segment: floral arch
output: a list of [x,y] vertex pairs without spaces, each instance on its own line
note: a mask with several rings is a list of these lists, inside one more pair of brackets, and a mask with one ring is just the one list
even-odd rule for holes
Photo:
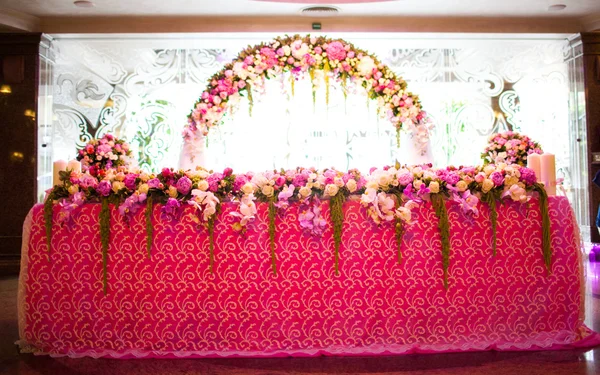
[[225,114],[237,105],[241,97],[247,97],[252,109],[253,91],[263,88],[265,80],[289,73],[292,96],[294,92],[294,82],[308,74],[313,86],[313,101],[315,97],[316,88],[315,81],[321,79],[325,82],[326,102],[329,100],[329,85],[332,80],[340,83],[346,95],[347,85],[356,85],[364,88],[369,98],[376,101],[379,115],[390,121],[397,131],[398,147],[401,129],[406,129],[413,139],[415,152],[423,155],[427,153],[429,142],[429,135],[432,125],[423,109],[418,96],[408,92],[406,82],[375,57],[368,53],[341,39],[297,35],[278,38],[268,43],[251,46],[244,50],[231,62],[209,79],[207,87],[193,107],[183,131],[184,143],[179,166],[187,169],[203,164],[204,138],[211,128],[221,123]]

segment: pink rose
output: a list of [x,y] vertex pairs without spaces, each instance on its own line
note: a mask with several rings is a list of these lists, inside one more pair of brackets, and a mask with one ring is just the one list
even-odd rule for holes
[[342,43],[338,41],[334,41],[327,46],[326,51],[328,56],[330,60],[336,60],[340,61],[345,59],[347,55],[346,51],[343,44]]

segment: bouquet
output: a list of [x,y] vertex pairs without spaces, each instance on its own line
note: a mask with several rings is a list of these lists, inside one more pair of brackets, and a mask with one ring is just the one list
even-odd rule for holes
[[82,162],[83,171],[87,171],[93,176],[97,176],[107,169],[114,168],[121,166],[126,166],[130,164],[130,158],[132,154],[130,150],[130,146],[123,140],[117,138],[110,134],[106,134],[101,139],[93,139],[86,144],[82,149],[78,151],[77,160]]
[[481,156],[483,160],[484,164],[496,164],[500,163],[513,164],[517,164],[524,167],[527,163],[527,156],[532,153],[543,154],[540,144],[525,135],[510,131],[501,133],[497,133],[490,136],[488,144]]

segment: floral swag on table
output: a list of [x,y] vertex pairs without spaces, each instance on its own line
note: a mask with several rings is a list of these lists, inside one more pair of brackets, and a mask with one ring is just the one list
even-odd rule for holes
[[[400,129],[404,128],[412,135],[418,150],[425,155],[429,141],[429,133],[433,126],[422,108],[419,97],[407,91],[407,83],[370,54],[341,39],[295,35],[276,39],[269,43],[247,48],[208,81],[207,87],[193,107],[183,132],[184,140],[184,149],[194,148],[198,141],[208,134],[209,129],[221,123],[224,116],[229,110],[236,107],[241,97],[248,97],[251,113],[254,93],[263,91],[265,80],[288,73],[292,95],[294,95],[294,82],[309,73],[313,89],[313,101],[316,100],[317,83],[321,80],[325,83],[325,101],[329,102],[330,81],[337,81],[341,86],[346,97],[348,85],[362,86],[370,99],[376,100],[379,114],[390,121],[397,131],[398,147]],[[195,154],[192,150],[189,157],[194,158]]]
[[[344,217],[343,205],[346,200],[358,200],[366,209],[368,216],[375,224],[392,223],[396,233],[398,263],[401,262],[402,236],[407,225],[411,225],[411,210],[431,205],[439,219],[439,226],[442,242],[444,281],[446,288],[450,249],[449,224],[445,201],[450,200],[458,203],[466,216],[478,215],[478,204],[480,200],[488,205],[490,212],[493,256],[496,248],[497,203],[506,200],[527,203],[535,192],[539,195],[543,226],[542,252],[546,267],[550,272],[551,254],[547,195],[543,186],[536,182],[536,175],[531,169],[514,164],[490,164],[485,166],[435,169],[430,165],[404,166],[398,165],[372,169],[366,176],[355,170],[344,172],[333,169],[317,170],[313,168],[305,168],[257,173],[235,174],[229,167],[222,172],[208,171],[202,168],[184,171],[165,168],[158,174],[146,173],[131,165],[114,166],[121,163],[113,159],[116,154],[121,161],[127,159],[128,147],[124,142],[108,135],[98,141],[92,141],[83,149],[92,159],[80,154],[84,167],[82,172],[67,170],[61,174],[61,182],[48,191],[44,209],[48,251],[50,256],[54,206],[60,206],[56,219],[59,224],[69,223],[74,210],[86,203],[101,202],[100,227],[103,256],[104,288],[106,293],[106,268],[110,235],[110,204],[116,205],[123,220],[127,221],[140,210],[145,209],[148,258],[153,246],[153,203],[162,203],[161,220],[179,220],[183,205],[191,205],[197,209],[196,221],[205,227],[210,238],[210,268],[212,273],[213,266],[214,228],[222,202],[235,202],[239,207],[232,215],[238,219],[233,226],[240,233],[250,229],[257,212],[255,201],[266,202],[269,206],[269,231],[272,268],[276,274],[275,220],[293,201],[300,205],[299,222],[305,231],[317,236],[321,235],[327,223],[321,215],[321,200],[329,201],[334,236],[335,272],[338,273],[338,259],[342,236]],[[113,167],[107,167],[108,160],[113,160]],[[97,169],[98,164],[106,167]],[[99,144],[108,147],[95,147]]]

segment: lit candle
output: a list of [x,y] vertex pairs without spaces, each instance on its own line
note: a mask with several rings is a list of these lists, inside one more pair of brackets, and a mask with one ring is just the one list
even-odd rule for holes
[[555,159],[555,155],[549,153],[545,153],[541,155],[541,182],[543,182],[548,195],[552,196],[556,195],[556,178]]
[[59,172],[62,171],[66,170],[67,166],[67,162],[64,160],[58,160],[53,163],[53,186],[60,184],[60,179]]
[[76,160],[72,160],[68,162],[67,169],[69,169],[75,172],[80,173],[81,171],[81,162]]
[[541,182],[541,155],[536,153],[533,153],[527,156],[527,167],[531,169],[535,172],[537,180],[537,182]]

